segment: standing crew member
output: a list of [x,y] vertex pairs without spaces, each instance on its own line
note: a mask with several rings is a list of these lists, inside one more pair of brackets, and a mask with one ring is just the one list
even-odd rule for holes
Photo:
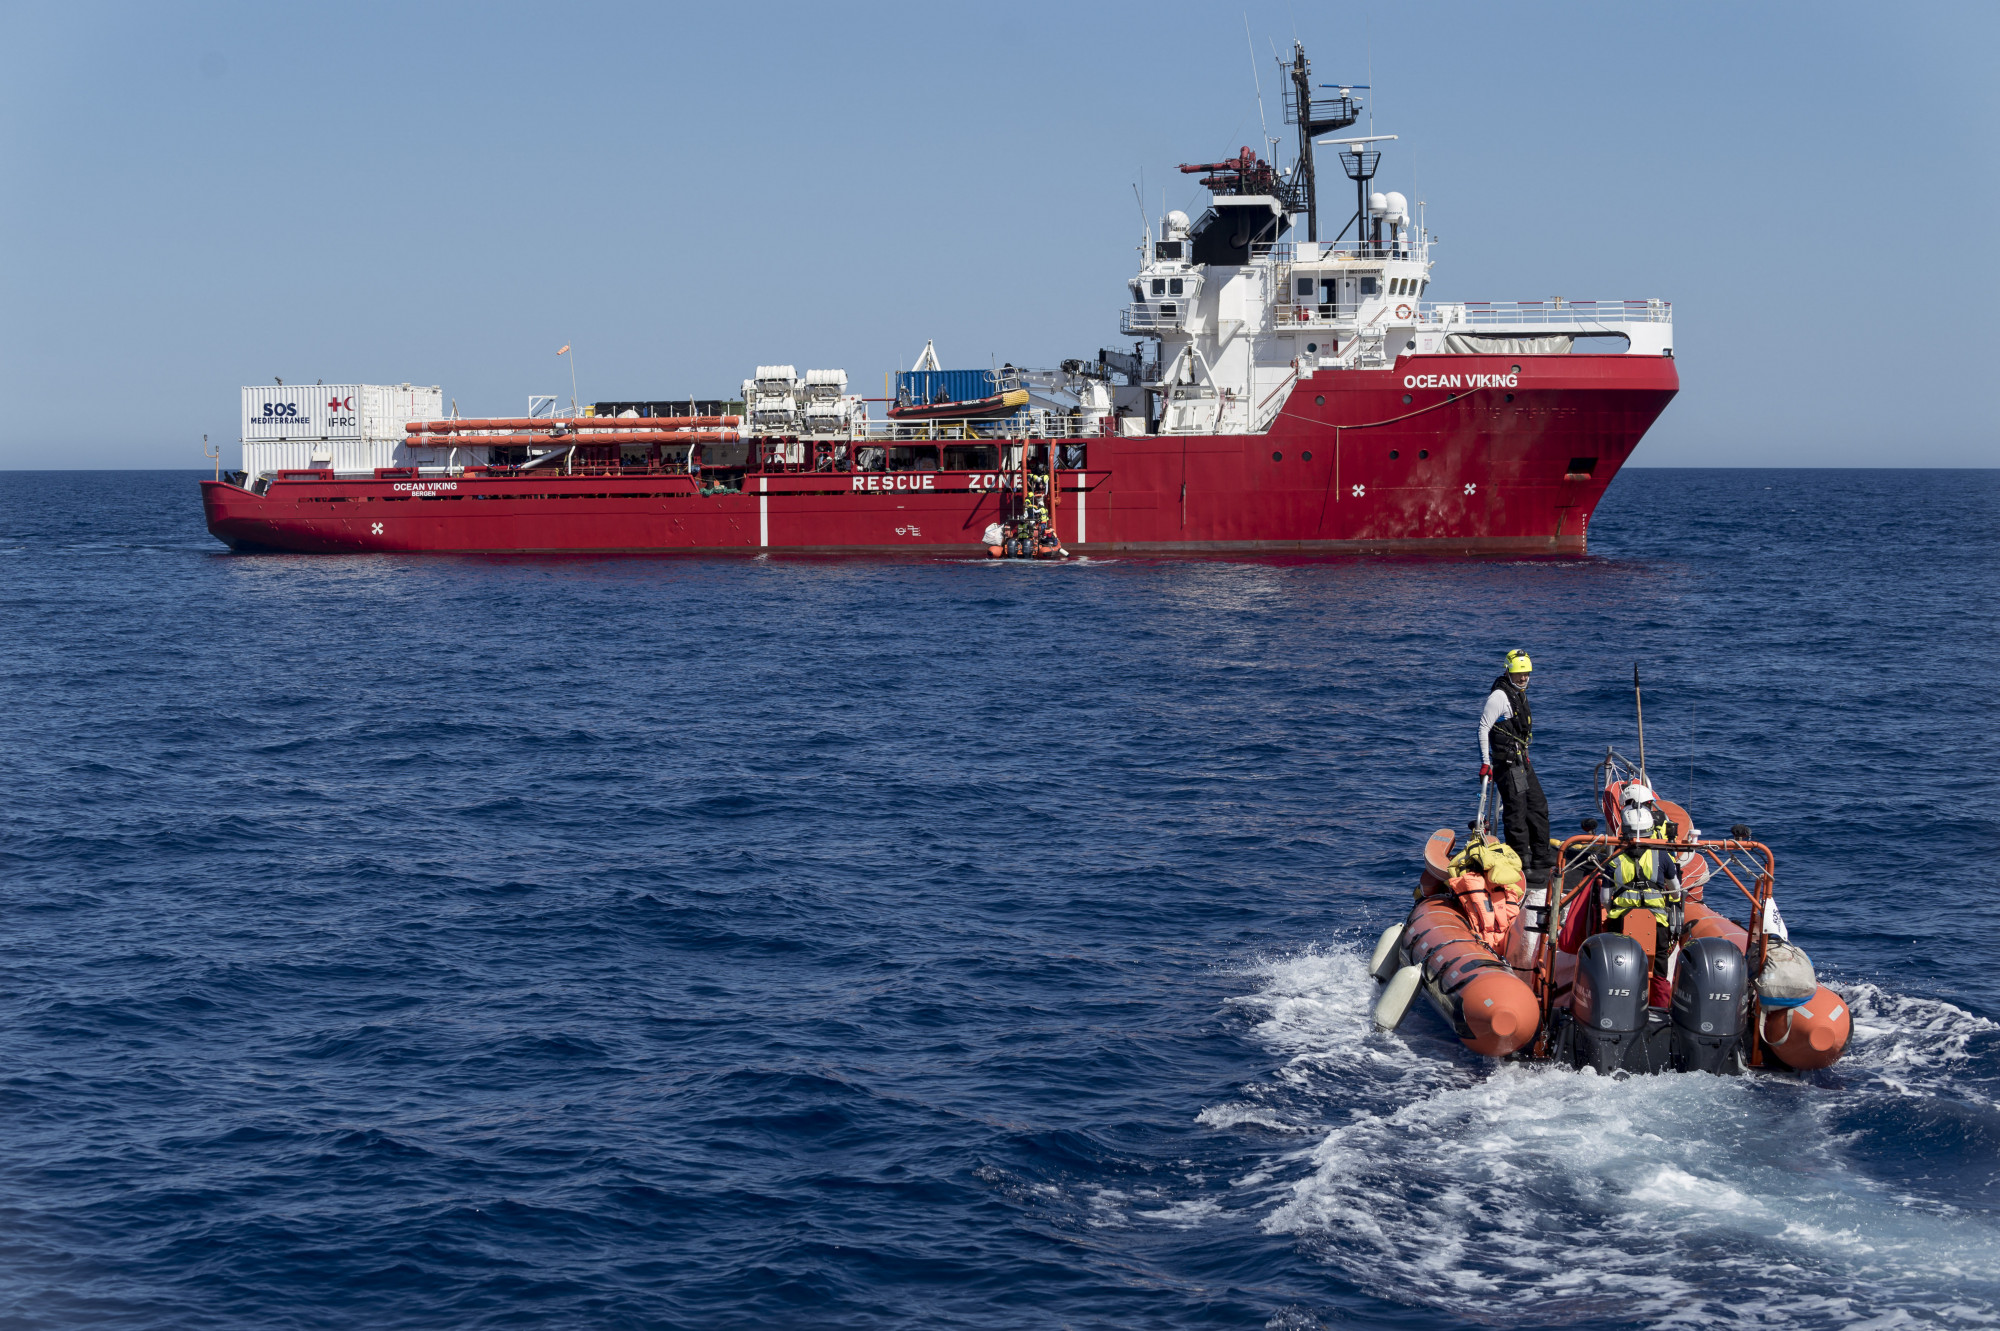
[[1506,840],[1519,857],[1526,873],[1527,908],[1538,912],[1546,901],[1546,885],[1554,866],[1546,798],[1531,763],[1532,718],[1525,694],[1531,678],[1532,662],[1523,650],[1508,651],[1502,674],[1495,680],[1480,717],[1479,734],[1483,762],[1479,774],[1493,777],[1501,798]]

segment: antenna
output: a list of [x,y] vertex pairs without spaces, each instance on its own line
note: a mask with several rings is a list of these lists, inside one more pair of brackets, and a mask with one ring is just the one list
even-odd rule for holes
[[[1364,29],[1366,67],[1371,95],[1367,109],[1369,134],[1373,134],[1375,129],[1374,122],[1372,88],[1372,12],[1366,12]],[[1365,231],[1365,216],[1358,225]],[[1358,235],[1356,239],[1365,240],[1365,235]]]
[[1643,714],[1643,706],[1639,668],[1635,661],[1633,669],[1633,683],[1638,726],[1639,766],[1641,777],[1647,779],[1647,785],[1651,784],[1647,771]]
[[1135,202],[1141,215],[1142,229],[1142,243],[1140,250],[1143,261],[1150,263],[1151,227],[1144,214],[1143,201],[1138,184],[1134,184]]
[[1254,47],[1246,12],[1243,16],[1246,34],[1246,43],[1253,73],[1253,88],[1255,89],[1260,121],[1260,131],[1266,143],[1275,143],[1270,138],[1261,96],[1261,83],[1257,73]]
[[569,355],[569,363],[572,373],[572,385],[573,389],[572,402],[572,419],[576,418],[579,413],[574,362],[571,345],[566,343],[557,352],[558,357]]

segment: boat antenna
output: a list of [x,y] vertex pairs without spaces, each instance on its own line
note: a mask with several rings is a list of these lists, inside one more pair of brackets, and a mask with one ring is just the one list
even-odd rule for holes
[[1140,185],[1134,183],[1135,202],[1141,215],[1142,229],[1142,245],[1140,249],[1142,261],[1150,262],[1151,226],[1145,216]]
[[1633,681],[1638,728],[1639,768],[1641,777],[1645,778],[1647,774],[1642,694],[1639,667],[1635,661],[1633,671]]
[[1253,89],[1255,89],[1260,121],[1260,131],[1269,151],[1273,151],[1275,157],[1275,142],[1268,133],[1268,127],[1261,95],[1261,82],[1258,75],[1254,47],[1246,11],[1243,16],[1246,35],[1246,43],[1253,73]]

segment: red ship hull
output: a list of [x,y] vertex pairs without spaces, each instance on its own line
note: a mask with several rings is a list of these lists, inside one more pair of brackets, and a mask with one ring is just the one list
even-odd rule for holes
[[[1408,357],[1386,370],[1326,370],[1300,378],[1270,429],[1260,434],[1108,436],[1058,442],[1085,448],[1084,466],[1058,470],[1057,531],[1071,552],[1418,552],[1448,554],[1574,554],[1585,550],[1588,522],[1608,483],[1679,388],[1673,359],[1640,355],[1495,356]],[[991,472],[752,472],[739,493],[700,495],[695,478],[673,474],[555,474],[533,472],[389,478],[280,477],[261,496],[227,482],[202,482],[208,529],[231,547],[316,553],[821,552],[969,553],[1001,512],[1010,475]]]

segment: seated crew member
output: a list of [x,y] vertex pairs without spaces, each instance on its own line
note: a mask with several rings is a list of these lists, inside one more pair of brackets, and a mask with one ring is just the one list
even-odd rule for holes
[[1526,877],[1527,907],[1540,910],[1555,859],[1550,837],[1547,801],[1529,756],[1533,723],[1525,693],[1531,681],[1532,662],[1523,650],[1508,651],[1502,673],[1493,683],[1480,717],[1479,736],[1482,758],[1481,777],[1492,776],[1499,792],[1507,842],[1520,858]]
[[1621,794],[1621,807],[1642,807],[1651,817],[1650,831],[1646,835],[1651,839],[1672,841],[1680,839],[1680,828],[1666,814],[1658,802],[1656,793],[1642,781],[1627,782]]
[[1655,816],[1646,805],[1652,792],[1636,784],[1628,787],[1622,803],[1621,842],[1609,865],[1606,889],[1610,898],[1605,910],[1606,927],[1636,938],[1647,953],[1655,975],[1664,976],[1673,943],[1680,896],[1680,867],[1674,855],[1664,848],[1639,846],[1641,840],[1654,839],[1658,829]]

